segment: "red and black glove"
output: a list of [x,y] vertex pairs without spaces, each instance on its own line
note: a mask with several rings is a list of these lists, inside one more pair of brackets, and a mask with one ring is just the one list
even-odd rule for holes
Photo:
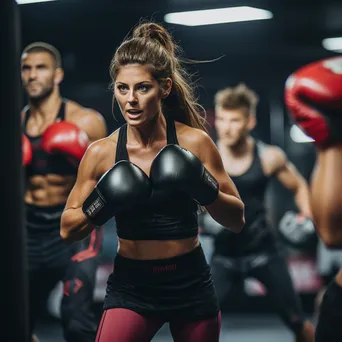
[[77,166],[82,158],[86,150],[89,145],[89,139],[86,133],[74,124],[66,121],[60,121],[49,126],[44,133],[42,137],[42,147],[46,152],[51,154],[56,153],[60,153],[66,155],[68,159],[73,165]]
[[25,167],[31,163],[32,159],[32,147],[30,142],[28,138],[25,134],[22,134],[22,163],[24,167]]
[[329,58],[308,64],[295,72],[287,79],[285,89],[285,102],[296,124],[309,136],[315,140],[315,144],[320,148],[324,148],[337,142],[342,142],[342,56]]

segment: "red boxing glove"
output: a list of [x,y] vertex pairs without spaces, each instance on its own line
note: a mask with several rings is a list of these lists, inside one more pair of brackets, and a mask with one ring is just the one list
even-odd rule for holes
[[24,167],[31,163],[32,159],[32,147],[30,142],[28,138],[25,134],[22,134],[22,162]]
[[342,142],[342,56],[329,58],[308,64],[295,72],[287,79],[285,89],[285,102],[296,124],[309,136],[314,139],[317,146],[323,148],[328,146],[337,142]]
[[89,139],[86,133],[79,128],[75,124],[65,121],[60,121],[49,126],[45,131],[42,137],[42,147],[46,152],[51,154],[56,153],[61,153],[66,155],[71,163],[77,166],[79,162],[82,158],[89,144]]

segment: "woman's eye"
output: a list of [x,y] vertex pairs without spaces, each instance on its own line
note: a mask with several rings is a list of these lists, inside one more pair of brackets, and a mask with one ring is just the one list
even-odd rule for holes
[[127,91],[128,88],[126,87],[128,86],[120,85],[117,87],[119,90],[120,91]]
[[150,87],[146,85],[140,85],[138,88],[139,91],[146,92],[148,91]]

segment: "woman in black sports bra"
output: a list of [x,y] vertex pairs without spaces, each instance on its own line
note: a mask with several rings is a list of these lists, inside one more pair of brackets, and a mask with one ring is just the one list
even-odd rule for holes
[[103,316],[98,328],[96,341],[105,342],[149,342],[164,323],[169,322],[172,336],[176,342],[215,342],[219,340],[220,322],[220,312],[210,272],[198,240],[197,212],[199,205],[204,206],[213,218],[236,233],[240,232],[244,223],[244,206],[234,185],[224,170],[221,158],[214,143],[205,131],[204,124],[184,71],[175,55],[176,47],[171,37],[162,26],[151,23],[139,25],[134,31],[132,38],[123,42],[114,55],[110,68],[115,98],[127,123],[109,137],[92,144],[80,164],[77,181],[69,197],[61,222],[61,236],[68,241],[76,241],[85,237],[97,226],[115,215],[119,245],[113,271],[108,280]]

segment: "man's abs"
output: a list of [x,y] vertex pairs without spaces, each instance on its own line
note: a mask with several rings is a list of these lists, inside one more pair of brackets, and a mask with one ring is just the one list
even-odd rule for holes
[[25,203],[40,206],[53,206],[62,204],[66,203],[68,197],[71,190],[74,185],[76,178],[75,176],[64,176],[52,174],[46,175],[38,175],[32,176],[27,179],[25,195]]

